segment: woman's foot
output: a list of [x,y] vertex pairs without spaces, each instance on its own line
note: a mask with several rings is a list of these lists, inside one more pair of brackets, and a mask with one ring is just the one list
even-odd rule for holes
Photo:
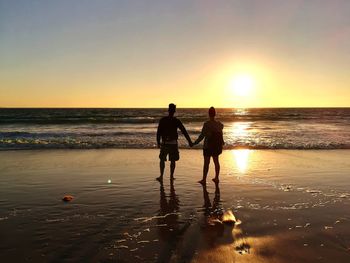
[[160,176],[156,178],[157,181],[162,182],[163,180],[163,178],[164,177]]
[[216,177],[211,180],[215,183],[219,183],[219,178],[216,178]]
[[203,185],[206,184],[206,180],[202,179],[203,180],[201,180],[197,182]]

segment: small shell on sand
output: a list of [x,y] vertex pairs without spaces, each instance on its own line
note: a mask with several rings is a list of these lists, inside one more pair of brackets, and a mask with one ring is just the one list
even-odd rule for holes
[[66,195],[61,199],[66,202],[72,201],[74,197],[71,195]]
[[234,215],[231,210],[226,210],[228,211],[225,211],[222,218],[222,222],[228,224],[232,224],[232,225],[236,223],[237,220],[236,219]]

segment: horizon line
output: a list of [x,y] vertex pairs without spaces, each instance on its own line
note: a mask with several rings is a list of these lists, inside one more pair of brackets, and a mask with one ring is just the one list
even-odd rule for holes
[[[51,107],[15,107],[9,106],[11,107],[0,107],[0,109],[167,109],[167,105],[166,107],[61,107],[57,106]],[[214,108],[221,109],[294,109],[301,108],[299,109],[316,108],[324,109],[329,108],[340,108],[338,109],[345,108],[350,108],[350,106],[287,106],[281,107],[273,106],[271,107],[216,107]],[[177,107],[177,109],[206,109],[209,107]]]

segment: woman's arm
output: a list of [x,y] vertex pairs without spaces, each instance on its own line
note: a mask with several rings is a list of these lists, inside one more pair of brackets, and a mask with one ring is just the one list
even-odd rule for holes
[[202,129],[201,133],[197,139],[193,144],[195,145],[201,142],[205,137],[205,123],[202,128]]

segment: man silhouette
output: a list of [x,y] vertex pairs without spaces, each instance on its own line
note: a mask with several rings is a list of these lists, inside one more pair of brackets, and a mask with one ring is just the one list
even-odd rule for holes
[[174,116],[176,109],[176,104],[170,103],[168,110],[168,116],[164,117],[160,119],[157,131],[157,144],[159,149],[160,147],[160,152],[159,156],[160,160],[160,175],[157,179],[158,181],[162,181],[165,167],[165,161],[167,160],[167,156],[169,156],[168,159],[171,162],[170,167],[170,179],[173,180],[176,163],[179,159],[178,142],[177,143],[178,137],[177,129],[180,129],[183,134],[186,138],[191,148],[193,144],[186,130],[181,121]]

